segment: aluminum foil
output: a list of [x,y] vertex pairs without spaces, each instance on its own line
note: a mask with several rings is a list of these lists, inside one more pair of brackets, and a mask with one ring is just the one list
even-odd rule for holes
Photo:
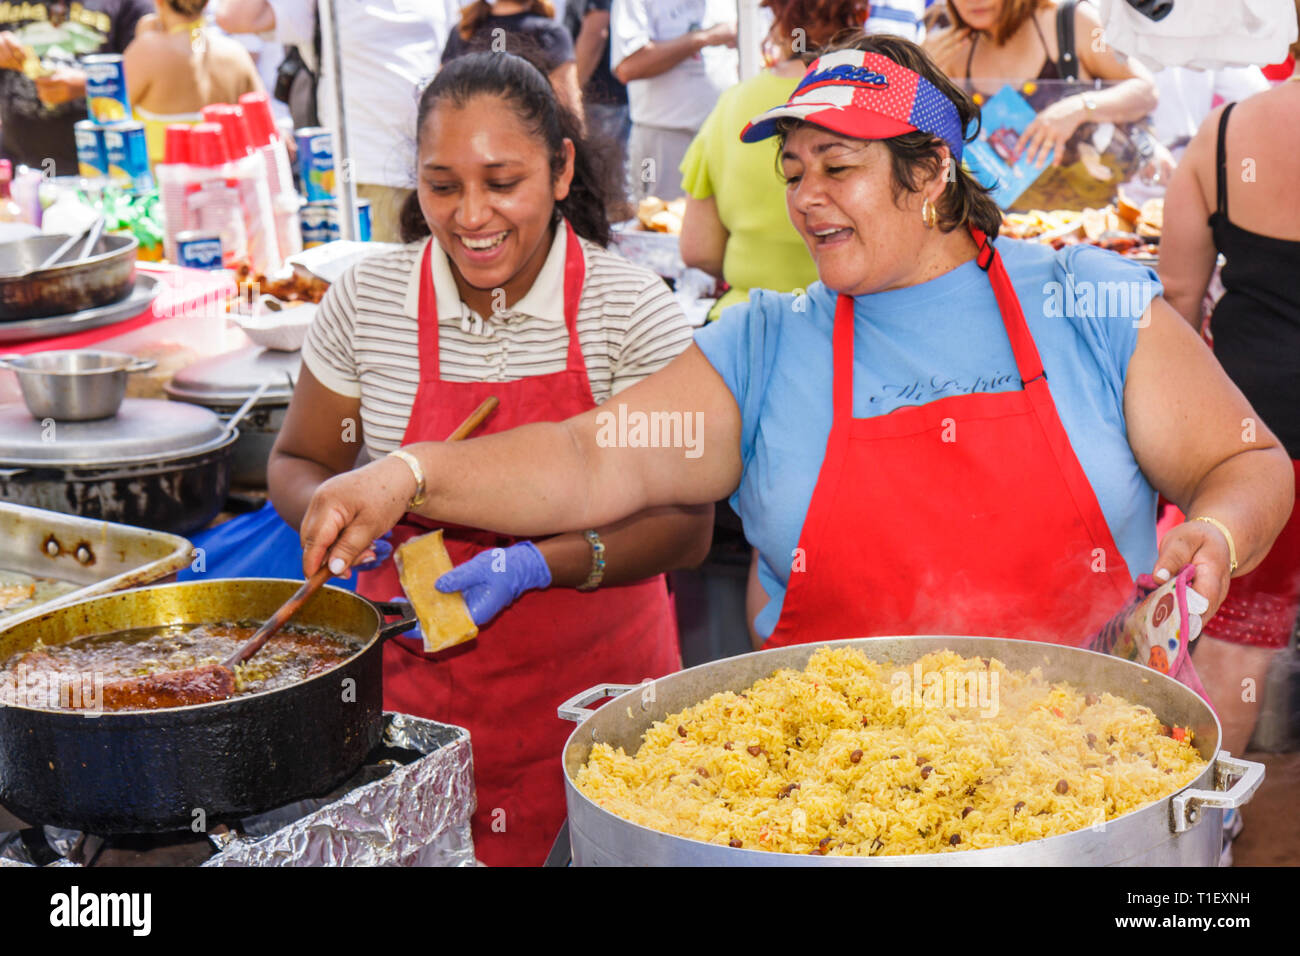
[[[403,714],[385,713],[382,745],[398,751],[413,751],[424,756],[404,764],[393,758],[364,766],[332,796],[295,803],[240,821],[235,828],[209,834],[209,840],[220,849],[202,866],[476,866],[470,820],[476,804],[470,738],[465,729]],[[34,865],[19,833],[0,833],[0,867]],[[58,852],[67,853],[80,834],[46,827],[45,842]],[[77,866],[65,858],[50,866]]]
[[400,767],[283,826],[277,818],[296,815],[297,805],[243,821],[243,833],[234,837],[203,866],[468,866],[476,865],[469,821],[476,803],[470,742],[467,730],[407,715],[385,713],[384,745],[421,752],[427,756]]

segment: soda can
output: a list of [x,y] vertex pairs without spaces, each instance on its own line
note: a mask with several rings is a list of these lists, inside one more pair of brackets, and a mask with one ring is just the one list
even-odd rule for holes
[[122,54],[95,54],[82,57],[81,62],[86,74],[86,95],[90,117],[101,125],[131,119],[133,115],[128,98]]
[[197,230],[179,232],[176,237],[177,253],[177,264],[183,267],[208,270],[218,270],[222,268],[222,245],[219,233]]
[[[332,200],[305,203],[300,212],[300,218],[302,230],[303,247],[307,248],[338,240],[340,236],[340,216],[338,203]],[[371,241],[371,202],[360,198],[357,202],[358,230],[358,241]]]
[[92,120],[82,120],[74,124],[74,130],[79,176],[88,179],[102,179],[108,177],[108,166],[106,158],[104,137],[102,128]]
[[145,131],[143,123],[130,121],[103,126],[104,147],[108,177],[126,188],[139,192],[146,192],[153,188],[153,179],[149,164]]
[[336,206],[332,200],[307,202],[300,210],[300,218],[302,233],[302,243],[304,249],[321,245],[335,240],[339,238]]
[[298,152],[298,163],[303,192],[308,202],[315,202],[330,199],[335,196],[334,145],[333,132],[323,127],[308,127],[294,131]]

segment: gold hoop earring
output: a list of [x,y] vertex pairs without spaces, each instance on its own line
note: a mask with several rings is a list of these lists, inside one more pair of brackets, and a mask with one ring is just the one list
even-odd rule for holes
[[937,223],[938,214],[936,206],[927,198],[923,198],[922,215],[922,220],[926,228],[930,229],[934,228]]

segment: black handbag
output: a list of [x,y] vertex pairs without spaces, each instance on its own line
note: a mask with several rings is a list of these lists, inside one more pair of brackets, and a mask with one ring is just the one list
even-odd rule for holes
[[1163,19],[1173,10],[1175,0],[1127,0],[1128,5],[1136,11],[1151,20],[1157,22]]

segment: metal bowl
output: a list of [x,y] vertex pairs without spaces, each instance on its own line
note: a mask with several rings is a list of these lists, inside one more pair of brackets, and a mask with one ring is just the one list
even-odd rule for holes
[[133,236],[112,234],[100,236],[88,257],[61,262],[44,269],[36,268],[69,237],[56,234],[34,236],[27,239],[0,243],[0,322],[69,314],[118,302],[130,295],[135,282],[138,242]]
[[37,420],[86,421],[108,418],[116,414],[124,398],[128,373],[152,369],[157,363],[152,360],[141,360],[126,354],[88,350],[64,350],[0,357],[0,365],[16,373],[27,408]]

